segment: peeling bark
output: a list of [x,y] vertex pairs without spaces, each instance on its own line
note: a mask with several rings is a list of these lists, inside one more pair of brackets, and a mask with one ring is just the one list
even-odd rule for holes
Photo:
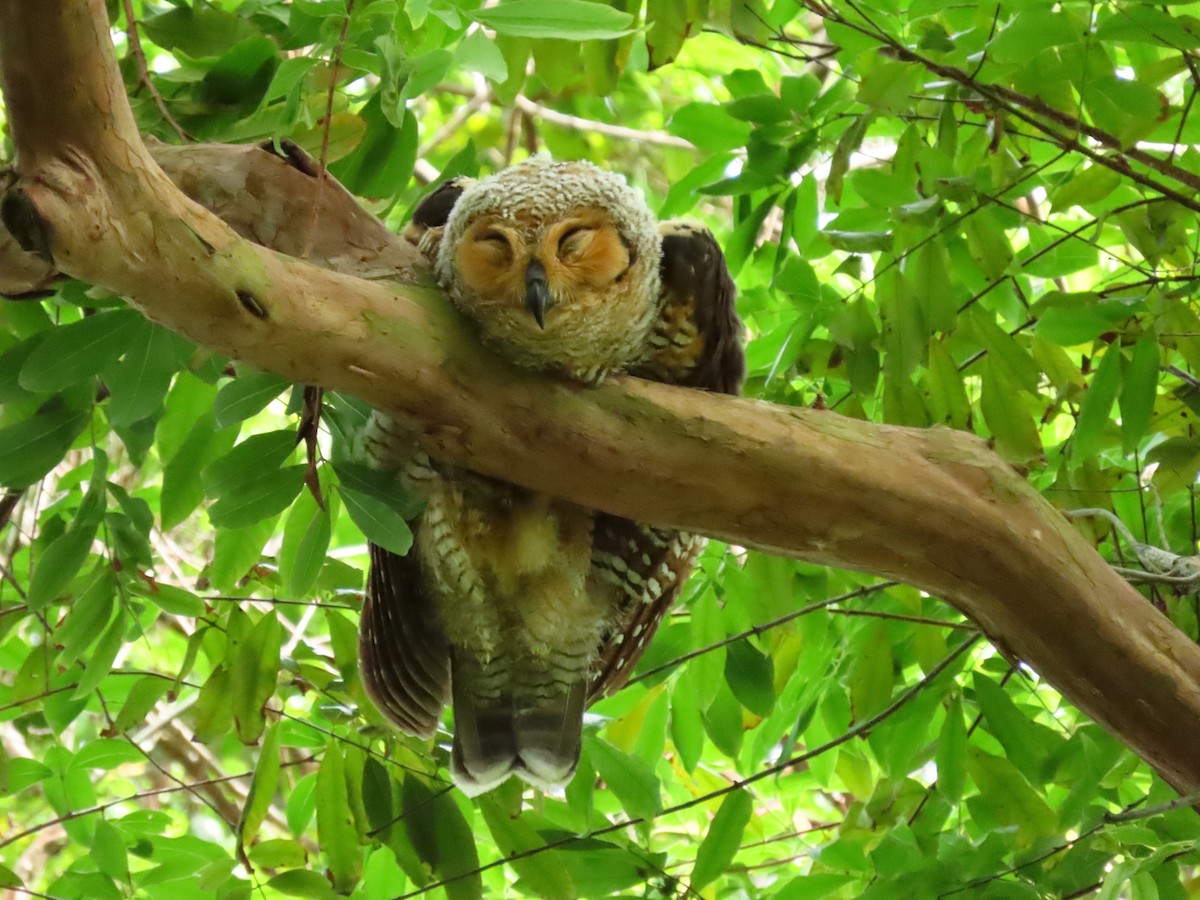
[[904,429],[620,378],[593,390],[515,371],[482,348],[434,290],[420,286],[421,272],[409,249],[344,205],[354,201],[331,183],[311,256],[323,269],[243,239],[294,252],[302,246],[314,181],[295,160],[227,167],[229,148],[156,148],[155,154],[190,195],[229,219],[227,225],[175,188],[136,133],[112,53],[102,0],[0,0],[0,71],[18,155],[17,180],[7,197],[28,210],[25,240],[42,241],[60,271],[119,292],[149,317],[223,353],[305,383],[347,391],[410,423],[430,453],[574,502],[655,523],[691,529],[773,552],[900,579],[958,605],[1008,652],[1028,662],[1072,701],[1110,729],[1183,791],[1200,789],[1200,650],[1109,568],[1089,544],[1029,485],[972,436],[943,429]]

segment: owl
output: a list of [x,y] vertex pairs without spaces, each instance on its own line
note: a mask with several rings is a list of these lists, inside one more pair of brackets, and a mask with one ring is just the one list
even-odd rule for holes
[[[452,777],[467,794],[483,793],[514,775],[541,789],[561,787],[572,777],[579,758],[583,712],[590,703],[623,684],[687,577],[702,542],[690,534],[641,524],[447,464],[429,461],[397,423],[376,414],[368,430],[367,447],[376,465],[396,468],[427,503],[415,524],[413,549],[403,558],[374,545],[360,631],[360,664],[366,690],[380,711],[405,733],[433,737],[444,705],[453,707]],[[440,186],[419,205],[405,234],[428,257],[448,300],[472,322],[482,340],[517,366],[591,385],[617,372],[719,392],[738,393],[744,369],[734,287],[722,253],[706,227],[688,222],[658,224],[640,196],[619,177],[584,162],[554,162],[540,156],[476,182],[459,179]]]

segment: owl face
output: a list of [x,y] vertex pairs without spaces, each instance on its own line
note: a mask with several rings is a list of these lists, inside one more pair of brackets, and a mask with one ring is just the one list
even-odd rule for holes
[[482,216],[472,222],[456,249],[457,271],[463,287],[473,295],[478,309],[496,307],[487,314],[497,315],[509,310],[526,310],[539,329],[554,328],[555,320],[565,315],[587,315],[590,308],[601,307],[611,300],[611,293],[628,274],[636,259],[629,244],[604,209],[579,209],[549,223],[509,222],[496,215]]
[[477,322],[485,339],[497,345],[513,361],[526,367],[557,370],[589,382],[635,361],[646,348],[648,331],[661,303],[658,276],[660,246],[655,221],[643,202],[620,178],[586,163],[556,163],[536,158],[471,186],[458,200],[447,224],[437,260],[438,277],[457,306]]

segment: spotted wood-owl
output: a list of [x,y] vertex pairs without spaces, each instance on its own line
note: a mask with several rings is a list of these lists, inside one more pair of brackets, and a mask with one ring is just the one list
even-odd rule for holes
[[[451,774],[465,793],[480,794],[513,775],[542,788],[561,786],[572,777],[579,757],[583,711],[589,703],[623,684],[687,577],[702,542],[690,534],[640,524],[448,465],[428,461],[396,423],[376,415],[366,443],[377,464],[399,468],[427,502],[414,528],[414,547],[404,558],[372,545],[370,577],[360,628],[360,658],[364,684],[378,708],[404,732],[431,738],[445,703],[454,706]],[[672,221],[659,226],[639,195],[619,177],[589,164],[535,158],[482,180],[446,182],[419,205],[405,234],[432,260],[437,278],[452,303],[473,321],[484,341],[517,365],[592,384],[614,371],[726,393],[738,392],[744,368],[733,284],[713,235],[704,226]]]

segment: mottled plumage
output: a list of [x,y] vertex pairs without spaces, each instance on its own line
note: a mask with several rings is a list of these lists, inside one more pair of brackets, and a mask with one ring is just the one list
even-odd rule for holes
[[[702,542],[690,535],[640,524],[429,460],[385,416],[374,417],[367,446],[378,465],[397,467],[428,502],[414,529],[414,549],[404,558],[375,547],[359,639],[364,683],[380,710],[401,729],[426,738],[434,734],[442,707],[452,702],[455,719],[451,769],[465,792],[479,794],[514,774],[541,788],[568,782],[578,760],[582,714],[587,704],[624,683],[661,619],[677,597]],[[657,224],[639,196],[620,178],[583,162],[560,163],[538,157],[478,182],[448,181],[419,205],[406,234],[431,260],[450,301],[475,323],[484,341],[518,365],[594,384],[613,372],[624,371],[661,381],[736,394],[743,376],[740,325],[733,307],[734,289],[719,249],[705,227],[686,223]]]

